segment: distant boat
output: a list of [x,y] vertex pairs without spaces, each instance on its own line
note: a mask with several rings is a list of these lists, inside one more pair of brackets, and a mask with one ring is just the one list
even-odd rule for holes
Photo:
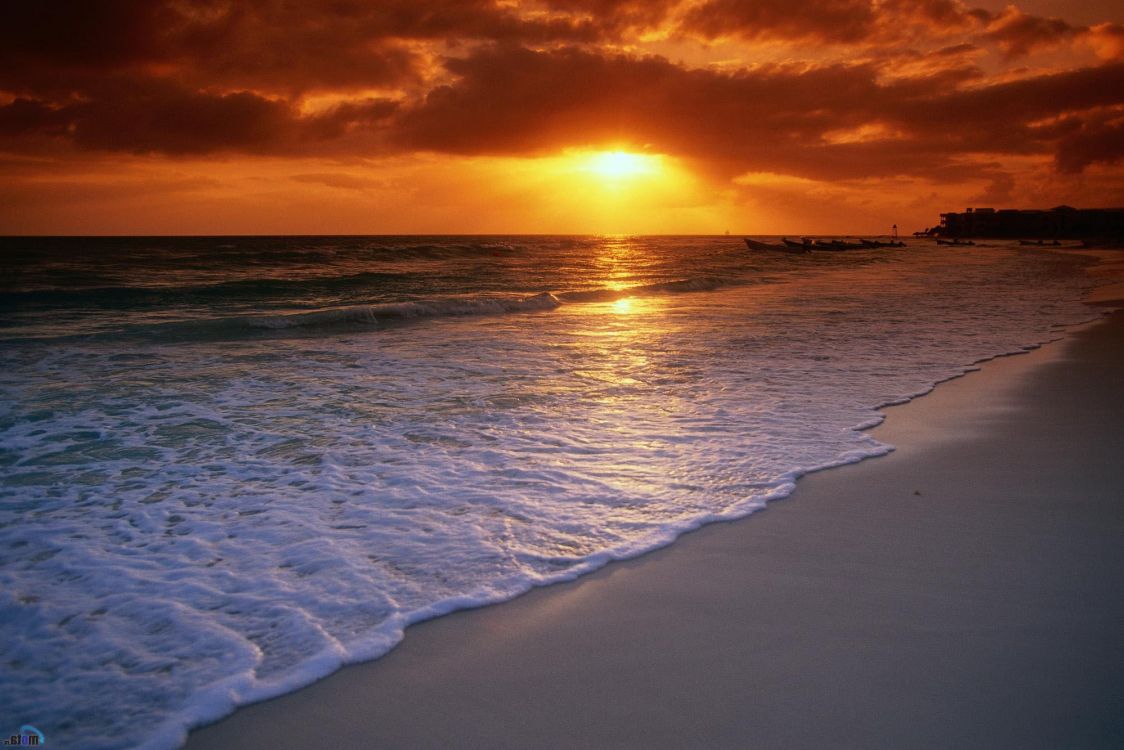
[[1035,241],[1029,240],[1019,240],[1020,245],[1027,246],[1059,246],[1060,242],[1056,239],[1050,242],[1046,242],[1045,240],[1040,239]]
[[786,247],[798,249],[803,251],[808,249],[809,245],[812,243],[807,238],[800,242],[795,241],[787,238],[782,238],[782,242]]
[[869,248],[861,242],[855,242],[851,243],[840,240],[818,240],[814,242],[814,248],[820,250],[838,251],[864,249]]
[[801,254],[810,251],[806,247],[802,245],[795,247],[785,244],[773,244],[756,241],[748,238],[743,238],[749,250],[782,252],[792,254]]
[[975,241],[967,240],[956,239],[950,240],[936,239],[936,243],[940,245],[959,246],[975,246]]

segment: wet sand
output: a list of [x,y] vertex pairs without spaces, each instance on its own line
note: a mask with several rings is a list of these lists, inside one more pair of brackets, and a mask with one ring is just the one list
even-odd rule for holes
[[1124,312],[1058,343],[1024,356],[1002,358],[907,405],[887,409],[888,420],[873,433],[898,448],[888,456],[803,477],[793,495],[742,521],[706,527],[661,550],[494,607],[454,614],[409,628],[405,641],[380,661],[349,667],[304,690],[244,709],[190,736],[188,748],[681,748],[1111,748],[1124,747]]

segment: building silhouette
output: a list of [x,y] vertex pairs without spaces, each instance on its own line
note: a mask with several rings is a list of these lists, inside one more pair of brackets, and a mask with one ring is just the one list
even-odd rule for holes
[[1055,239],[1116,238],[1124,237],[1124,208],[1078,209],[1063,205],[1048,210],[969,208],[964,212],[942,213],[938,235],[952,237],[994,237],[1040,239]]

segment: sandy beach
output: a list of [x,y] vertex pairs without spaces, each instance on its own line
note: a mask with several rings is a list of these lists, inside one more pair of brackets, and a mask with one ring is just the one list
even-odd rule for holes
[[539,589],[509,603],[441,618],[410,628],[403,644],[377,662],[350,667],[304,690],[248,708],[191,735],[188,748],[332,746],[346,748],[491,747],[848,747],[1103,748],[1124,746],[1124,428],[1124,315],[1117,314],[1031,354],[997,359],[909,404],[892,408],[874,435],[898,447],[887,457],[805,476],[792,496],[742,521],[706,527],[655,553],[607,567],[573,583]]

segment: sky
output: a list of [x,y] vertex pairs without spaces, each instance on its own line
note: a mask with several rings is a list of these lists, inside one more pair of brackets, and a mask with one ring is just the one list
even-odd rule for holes
[[429,233],[864,234],[919,230],[937,223],[940,212],[975,207],[1124,206],[1124,8],[1119,0],[997,2],[948,0],[316,0],[39,0],[0,4],[0,234],[425,234]]

